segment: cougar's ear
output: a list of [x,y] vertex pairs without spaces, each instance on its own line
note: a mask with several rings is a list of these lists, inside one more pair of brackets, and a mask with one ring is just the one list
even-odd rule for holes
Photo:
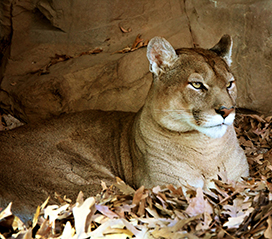
[[174,49],[170,44],[170,43],[163,38],[161,37],[155,37],[150,40],[150,41],[147,47],[147,57],[150,63],[150,71],[157,75],[162,71],[165,66],[171,66],[175,61],[178,57]]
[[226,61],[229,66],[231,65],[232,61],[231,57],[232,53],[232,47],[233,43],[231,37],[227,34],[223,36],[222,37],[218,43],[212,48],[210,50],[216,53]]

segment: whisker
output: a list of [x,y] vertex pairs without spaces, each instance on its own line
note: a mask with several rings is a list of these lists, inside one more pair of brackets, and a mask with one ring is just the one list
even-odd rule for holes
[[238,96],[236,99],[238,100],[244,97],[242,96]]
[[231,70],[234,71],[238,68],[237,64],[236,66],[233,66],[232,65]]

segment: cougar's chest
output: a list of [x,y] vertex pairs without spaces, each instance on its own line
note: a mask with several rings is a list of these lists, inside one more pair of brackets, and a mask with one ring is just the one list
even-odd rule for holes
[[136,170],[136,184],[150,186],[167,184],[182,185],[189,184],[198,187],[203,187],[206,179],[215,178],[219,171],[219,169],[225,170],[224,161],[227,160],[228,151],[223,148],[228,139],[209,140],[206,136],[201,136],[198,132],[184,133],[166,133],[155,125],[149,124],[140,124],[143,122],[136,124],[135,137],[135,153],[136,157],[134,161],[134,165]]

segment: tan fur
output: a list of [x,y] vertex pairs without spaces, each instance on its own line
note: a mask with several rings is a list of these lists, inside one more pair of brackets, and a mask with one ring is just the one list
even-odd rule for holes
[[[147,56],[151,64],[150,68],[154,75],[154,81],[143,108],[137,113],[89,111],[68,115],[35,125],[24,126],[8,132],[0,132],[0,139],[1,154],[0,159],[0,207],[6,205],[9,201],[13,201],[15,209],[24,215],[34,212],[34,207],[43,202],[47,196],[57,192],[75,198],[80,189],[88,195],[100,192],[100,180],[110,184],[114,182],[117,175],[132,186],[138,187],[142,185],[149,187],[164,184],[172,184],[184,187],[187,183],[193,186],[207,188],[212,178],[217,178],[218,172],[225,170],[230,180],[239,180],[241,176],[248,176],[248,166],[244,153],[238,144],[232,123],[234,116],[234,112],[231,107],[235,105],[236,89],[233,76],[223,58],[231,55],[230,51],[231,47],[229,36],[225,36],[212,50],[196,49],[182,49],[175,51],[165,39],[156,37],[149,43]],[[230,113],[224,121],[230,125],[217,125],[222,118],[218,110],[222,106],[228,108]],[[200,82],[207,88],[196,89],[192,86],[192,82]],[[226,88],[229,81],[233,82],[232,87]],[[230,58],[225,60],[230,63]]]

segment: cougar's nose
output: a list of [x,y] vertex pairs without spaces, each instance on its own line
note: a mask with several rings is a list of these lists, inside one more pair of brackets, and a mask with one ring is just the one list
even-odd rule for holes
[[219,109],[215,109],[216,113],[220,114],[224,119],[234,110],[234,107],[233,106],[229,108],[227,108],[223,106],[222,105]]

